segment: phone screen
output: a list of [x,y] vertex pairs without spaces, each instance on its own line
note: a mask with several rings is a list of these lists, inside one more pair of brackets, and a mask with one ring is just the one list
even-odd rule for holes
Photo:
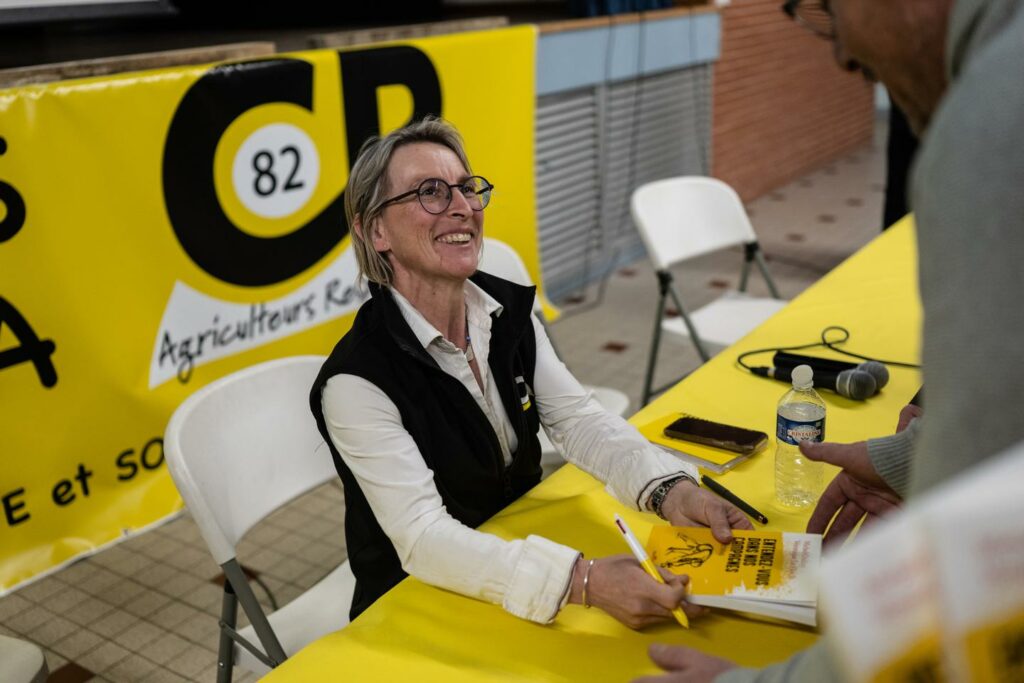
[[685,416],[669,424],[665,429],[665,433],[668,437],[720,448],[740,453],[751,453],[762,447],[767,441],[767,435],[762,432],[756,431],[703,419],[692,416]]

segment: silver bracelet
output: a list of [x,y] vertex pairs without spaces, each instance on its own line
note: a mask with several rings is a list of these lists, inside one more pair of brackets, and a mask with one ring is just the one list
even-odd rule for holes
[[588,601],[588,590],[590,573],[595,561],[593,558],[588,563],[583,580],[582,593],[582,603],[585,608],[589,609],[591,606]]

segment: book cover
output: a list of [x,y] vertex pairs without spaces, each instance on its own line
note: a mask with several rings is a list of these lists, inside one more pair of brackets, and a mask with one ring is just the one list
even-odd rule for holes
[[995,458],[971,475],[928,497],[917,511],[917,516],[925,530],[925,541],[932,556],[931,566],[936,575],[942,615],[943,649],[949,681],[1024,681],[1024,523],[1024,501],[1019,487],[1024,478],[1024,448],[1019,447],[1007,456]]
[[936,583],[927,543],[916,521],[906,514],[892,517],[859,532],[854,541],[828,554],[822,566],[821,604],[839,659],[849,680],[864,683],[895,683],[899,681],[947,681],[942,673],[941,612],[935,599]]
[[769,616],[812,626],[816,625],[818,573],[821,551],[821,535],[770,531],[733,530],[732,544],[723,544],[715,540],[709,528],[657,526],[653,529],[647,544],[647,550],[655,564],[677,574],[686,574],[690,577],[689,600],[695,604]]
[[825,558],[822,571],[821,604],[848,680],[859,683],[889,683],[895,681],[1024,681],[1024,529],[1020,521],[1024,514],[1020,485],[1024,478],[1024,445],[934,489],[899,512],[889,515]]

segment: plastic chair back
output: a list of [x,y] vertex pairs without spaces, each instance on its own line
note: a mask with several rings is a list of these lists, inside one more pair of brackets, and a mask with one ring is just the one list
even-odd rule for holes
[[[523,286],[533,286],[534,284],[524,262],[517,252],[508,244],[497,239],[484,237],[484,246],[479,263],[478,269],[490,274]],[[544,317],[538,296],[534,303],[534,313],[543,321]]]
[[234,559],[236,542],[258,521],[286,502],[337,476],[329,450],[324,444],[309,408],[309,393],[325,356],[299,356],[269,361],[223,377],[195,392],[178,407],[167,426],[164,447],[170,474],[218,564]]
[[478,267],[482,271],[524,286],[530,286],[534,284],[524,263],[518,253],[509,245],[497,239],[484,237],[484,245]]
[[728,247],[756,241],[756,236],[739,196],[729,185],[717,179],[697,176],[686,176],[655,181],[641,186],[634,191],[631,200],[631,209],[634,222],[656,270],[665,270],[679,262]]
[[0,679],[6,683],[43,683],[47,680],[49,672],[44,654],[41,648],[34,643],[0,634]]
[[[509,245],[499,240],[485,237],[483,250],[478,269],[526,287],[534,284],[524,263],[518,253]],[[627,395],[614,388],[587,385],[586,389],[594,393],[594,398],[607,410],[622,417],[629,409],[629,399]],[[538,435],[541,441],[543,478],[547,477],[565,462],[557,450],[547,437],[545,431],[541,430]],[[537,297],[534,304],[534,312],[546,328],[545,317]]]

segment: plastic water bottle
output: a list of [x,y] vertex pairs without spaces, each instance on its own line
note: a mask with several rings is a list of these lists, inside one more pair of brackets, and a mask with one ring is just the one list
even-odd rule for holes
[[806,459],[800,452],[798,445],[801,441],[823,441],[825,437],[825,425],[826,409],[824,402],[813,387],[813,369],[807,365],[799,365],[791,373],[793,387],[779,401],[777,411],[777,446],[775,466],[776,497],[783,505],[793,508],[806,508],[816,501],[821,491],[822,467],[821,463]]

